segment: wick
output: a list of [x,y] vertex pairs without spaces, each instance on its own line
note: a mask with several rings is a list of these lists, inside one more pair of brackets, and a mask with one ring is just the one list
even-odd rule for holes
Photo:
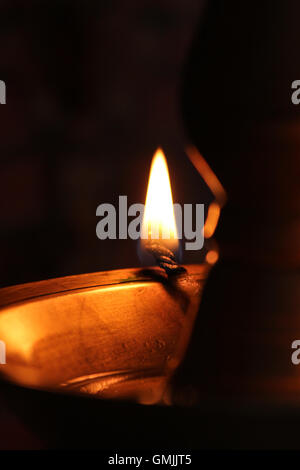
[[168,276],[181,274],[186,272],[186,270],[183,266],[179,265],[177,261],[173,252],[159,243],[150,241],[146,244],[145,249],[154,257],[156,262],[158,266],[165,270],[165,271]]

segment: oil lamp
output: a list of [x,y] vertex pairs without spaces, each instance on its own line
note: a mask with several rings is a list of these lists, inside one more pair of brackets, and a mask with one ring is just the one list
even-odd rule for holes
[[[183,357],[198,309],[204,281],[211,266],[217,259],[211,255],[206,264],[180,266],[176,259],[179,249],[171,188],[166,160],[160,148],[156,153],[151,167],[139,251],[142,260],[155,260],[159,267],[135,268],[72,276],[5,288],[0,291],[0,337],[6,346],[6,364],[0,366],[1,375],[8,380],[25,387],[91,395],[107,398],[130,398],[142,403],[155,403],[163,400],[169,380]],[[217,221],[212,209],[206,229],[211,234]],[[168,239],[162,237],[166,232],[170,233]]]

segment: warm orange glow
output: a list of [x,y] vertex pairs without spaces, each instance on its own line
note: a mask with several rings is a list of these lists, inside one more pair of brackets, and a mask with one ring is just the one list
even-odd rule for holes
[[227,199],[226,193],[221,183],[217,177],[204,158],[197,149],[197,148],[193,146],[186,147],[186,152],[190,160],[214,195],[215,197],[215,201],[211,203],[208,209],[207,220],[206,218],[204,229],[204,237],[209,238],[213,236],[219,220],[221,210],[225,204]]
[[206,255],[206,261],[207,263],[212,265],[216,263],[218,261],[219,255],[217,251],[215,250],[210,250]]
[[155,154],[152,161],[147,191],[145,207],[141,234],[142,244],[144,239],[158,240],[170,249],[175,250],[178,248],[178,237],[174,212],[170,179],[166,159],[162,150],[158,149]]
[[218,203],[214,202],[212,202],[209,206],[207,216],[204,227],[204,234],[205,238],[211,238],[214,233],[217,226],[220,214],[221,209]]
[[226,193],[221,183],[217,177],[204,158],[197,149],[197,148],[193,146],[186,147],[186,152],[190,160],[195,167],[198,171],[207,185],[215,196],[217,202],[221,209],[225,205],[227,198]]

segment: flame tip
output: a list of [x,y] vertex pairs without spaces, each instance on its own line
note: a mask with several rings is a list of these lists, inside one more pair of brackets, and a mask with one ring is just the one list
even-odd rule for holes
[[[171,186],[167,162],[165,155],[161,147],[158,147],[152,159],[146,198],[145,210],[142,227],[143,239],[159,239],[161,244],[168,245],[172,244],[172,249],[177,249],[179,244],[173,204]],[[154,237],[152,238],[153,233]]]

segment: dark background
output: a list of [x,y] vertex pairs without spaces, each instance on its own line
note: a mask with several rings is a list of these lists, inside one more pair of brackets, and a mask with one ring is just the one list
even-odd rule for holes
[[[291,103],[291,83],[300,77],[299,43],[299,0],[242,2],[238,0],[209,0],[204,20],[197,25],[202,13],[202,1],[170,1],[147,2],[1,2],[0,78],[7,82],[7,105],[0,107],[1,157],[1,286],[56,276],[138,265],[135,241],[100,242],[96,237],[96,207],[103,202],[116,202],[119,194],[128,194],[129,203],[144,200],[151,156],[159,144],[167,151],[175,202],[203,202],[207,195],[202,181],[184,154],[184,146],[191,140],[203,154],[225,187],[229,198],[216,234],[222,255],[208,279],[187,355],[173,382],[175,407],[163,408],[99,402],[79,402],[63,397],[52,397],[33,391],[7,390],[29,423],[34,421],[25,403],[33,403],[37,420],[45,411],[56,445],[63,436],[74,446],[76,441],[95,439],[100,415],[107,423],[101,442],[129,445],[132,434],[139,446],[186,444],[198,448],[299,448],[299,369],[291,363],[291,342],[300,337],[300,257],[299,253],[300,219],[299,200],[300,108]],[[0,429],[3,447],[40,445],[41,434],[32,435],[2,407],[3,425]],[[125,427],[115,427],[111,417],[124,417]],[[78,434],[75,421],[80,419],[84,425]],[[147,424],[141,433],[141,415]],[[196,253],[194,261],[200,262],[202,257]],[[61,411],[66,418],[62,427]]]
[[[185,142],[179,100],[183,65],[203,2],[198,0],[126,1],[115,0],[97,1],[46,0],[2,1],[0,3],[0,78],[7,84],[7,104],[0,107],[0,240],[1,246],[0,285],[4,286],[59,276],[139,265],[135,243],[130,240],[100,242],[96,236],[96,209],[99,204],[107,202],[117,204],[119,195],[128,195],[128,203],[144,202],[151,157],[158,146],[163,146],[169,162],[174,191],[174,202],[203,202],[199,196],[199,185],[203,184],[183,153]],[[180,175],[188,170],[184,165],[190,165],[187,173],[183,179]]]

